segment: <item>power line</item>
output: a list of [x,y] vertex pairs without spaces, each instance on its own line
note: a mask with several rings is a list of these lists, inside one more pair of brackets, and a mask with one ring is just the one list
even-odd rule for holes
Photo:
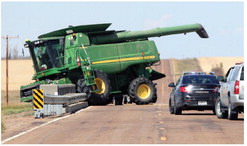
[[8,50],[9,43],[9,39],[12,39],[19,38],[19,36],[11,36],[5,35],[7,36],[2,36],[2,39],[6,40],[6,102],[8,107],[8,98],[9,100],[8,95],[8,59],[9,55]]

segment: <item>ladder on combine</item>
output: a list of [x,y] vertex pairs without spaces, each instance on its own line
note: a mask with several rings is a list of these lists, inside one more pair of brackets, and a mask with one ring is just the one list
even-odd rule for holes
[[91,67],[91,63],[90,58],[87,53],[84,46],[82,46],[83,49],[86,55],[86,59],[83,60],[87,63],[81,64],[81,66],[82,70],[86,85],[88,86],[92,86],[96,85],[95,81],[95,77],[93,68]]
[[89,86],[96,85],[95,80],[94,72],[92,68],[91,69],[91,65],[85,65],[87,66],[83,65],[82,66],[82,70],[85,81],[87,86]]

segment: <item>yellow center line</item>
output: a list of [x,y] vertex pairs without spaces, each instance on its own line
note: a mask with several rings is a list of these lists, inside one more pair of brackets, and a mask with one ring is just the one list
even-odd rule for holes
[[168,139],[165,137],[161,137],[160,140],[162,141],[166,141]]

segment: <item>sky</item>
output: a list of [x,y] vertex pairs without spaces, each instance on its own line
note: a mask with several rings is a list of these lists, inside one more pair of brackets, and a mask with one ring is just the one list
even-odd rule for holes
[[[26,39],[36,40],[39,35],[52,31],[68,27],[70,25],[82,25],[102,23],[113,23],[107,30],[121,30],[134,31],[152,29],[158,27],[166,27],[198,23],[202,24],[209,35],[209,39],[202,39],[195,33],[172,35],[155,38],[150,38],[150,40],[154,40],[159,51],[162,59],[171,58],[176,58],[180,59],[184,58],[203,57],[239,57],[244,56],[244,3],[240,1],[236,2],[153,2],[148,2],[1,2],[1,36],[19,36],[19,39],[9,39],[9,45],[10,49],[16,47],[20,53],[23,47],[26,55],[29,54],[28,49],[24,48],[23,45]],[[1,39],[1,56],[5,57],[5,40]]]

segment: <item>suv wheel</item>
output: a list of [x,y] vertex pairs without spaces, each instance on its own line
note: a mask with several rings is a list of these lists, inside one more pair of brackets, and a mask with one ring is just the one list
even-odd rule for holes
[[232,110],[232,106],[230,101],[229,99],[228,112],[228,119],[231,120],[236,120],[238,117],[238,113],[237,112]]
[[215,103],[215,110],[216,116],[220,119],[227,118],[227,112],[223,111],[222,112],[222,108],[220,98],[217,98],[217,99]]

